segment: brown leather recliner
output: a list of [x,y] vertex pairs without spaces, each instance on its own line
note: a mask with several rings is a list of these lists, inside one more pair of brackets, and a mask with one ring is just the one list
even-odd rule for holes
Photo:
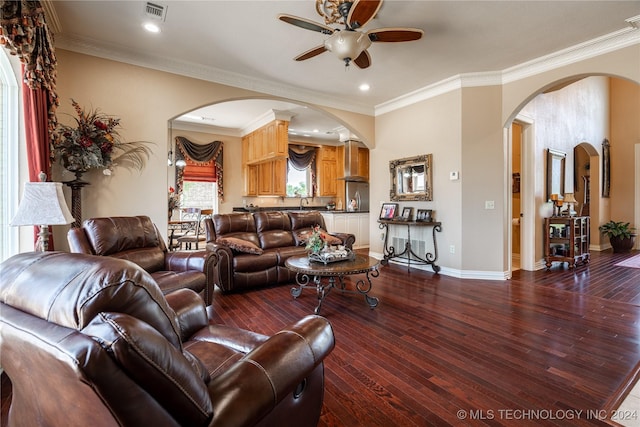
[[116,258],[58,252],[32,252],[17,255],[2,263],[0,285],[0,363],[12,382],[13,389],[8,426],[81,426],[254,426],[315,426],[319,420],[324,390],[323,360],[334,348],[333,330],[327,320],[318,316],[308,316],[270,337],[209,322],[203,302],[192,290],[183,289],[164,296],[150,275],[134,263]]
[[211,304],[214,290],[216,255],[205,250],[197,251],[168,251],[164,241],[151,219],[146,216],[135,216],[131,217],[116,217],[94,218],[85,220],[80,228],[73,228],[67,233],[71,252],[107,256],[126,259],[137,264],[150,273],[165,295],[178,289],[189,288],[200,294],[207,305]]

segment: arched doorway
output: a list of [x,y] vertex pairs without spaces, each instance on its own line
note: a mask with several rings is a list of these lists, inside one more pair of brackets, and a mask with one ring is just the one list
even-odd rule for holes
[[[534,270],[544,268],[542,261],[542,225],[544,217],[551,215],[552,209],[546,198],[545,185],[545,158],[543,154],[546,148],[559,149],[567,154],[565,192],[576,192],[581,209],[591,217],[591,250],[601,250],[606,248],[599,241],[598,225],[603,221],[608,220],[610,215],[621,214],[612,212],[612,206],[619,206],[606,197],[602,198],[601,159],[600,152],[603,139],[609,138],[611,134],[625,135],[615,128],[625,126],[623,121],[611,124],[616,119],[610,117],[610,110],[618,105],[612,97],[621,95],[610,88],[612,82],[630,82],[614,77],[594,75],[566,79],[549,84],[533,94],[519,106],[505,126],[507,158],[510,163],[507,168],[505,193],[511,194],[513,182],[513,122],[522,124],[521,162],[520,181],[521,194],[520,247],[520,263],[523,270]],[[519,231],[511,223],[519,212],[511,197],[507,197],[510,224],[504,224],[508,234],[508,253],[513,254],[513,233]],[[629,148],[631,138],[617,137],[615,142],[619,153],[631,150],[629,156],[618,157],[633,157],[633,147]],[[584,208],[585,193],[583,176],[589,176],[588,207]],[[632,191],[625,195],[627,202],[635,197]],[[558,103],[557,111],[551,111],[554,101]],[[509,272],[514,271],[513,263],[509,262]],[[571,95],[575,95],[575,104],[571,105]],[[624,213],[634,219],[633,211]],[[529,122],[522,123],[521,117],[528,118]],[[633,166],[626,172],[633,174]],[[633,207],[639,203],[625,203]],[[625,185],[618,185],[615,189],[621,189]],[[580,96],[580,88],[586,91]],[[588,163],[589,173],[584,169]],[[554,130],[553,126],[561,130]]]

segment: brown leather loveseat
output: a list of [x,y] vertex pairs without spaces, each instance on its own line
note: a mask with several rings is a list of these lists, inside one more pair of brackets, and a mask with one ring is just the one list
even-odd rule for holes
[[13,384],[8,426],[254,426],[316,426],[320,416],[324,386],[323,360],[334,348],[333,332],[328,320],[318,316],[308,316],[270,337],[228,326],[213,324],[207,317],[205,305],[199,296],[187,288],[164,296],[150,275],[134,263],[116,258],[60,252],[31,252],[17,255],[0,264],[0,346],[1,364]]
[[[285,262],[289,257],[306,254],[305,243],[311,228],[317,225],[326,230],[324,219],[319,211],[263,211],[265,212],[217,214],[211,219],[206,219],[204,224],[207,236],[206,248],[217,255],[215,284],[224,292],[229,292],[290,282],[295,279],[295,274],[285,267]],[[351,249],[355,241],[355,235],[348,233],[327,232],[335,242]]]
[[187,288],[199,293],[207,305],[211,304],[213,296],[216,255],[207,251],[168,251],[165,242],[150,218],[146,216],[134,216],[130,217],[116,217],[94,218],[85,220],[80,228],[71,228],[67,234],[71,252],[114,257],[129,260],[139,265],[152,276],[164,294],[180,289]]

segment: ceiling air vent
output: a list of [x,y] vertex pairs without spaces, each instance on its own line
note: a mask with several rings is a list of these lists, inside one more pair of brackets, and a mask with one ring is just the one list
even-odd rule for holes
[[165,21],[167,9],[167,6],[162,5],[155,3],[147,2],[145,6],[145,12],[148,17],[158,20]]

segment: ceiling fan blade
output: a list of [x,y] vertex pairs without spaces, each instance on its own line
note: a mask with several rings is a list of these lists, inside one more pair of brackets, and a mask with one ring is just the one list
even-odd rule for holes
[[365,26],[376,14],[382,5],[382,0],[355,0],[351,7],[347,16],[346,23],[350,29],[355,29]]
[[294,60],[298,61],[302,61],[316,56],[328,50],[326,48],[323,44],[319,46],[315,47],[301,54],[294,58]]
[[326,34],[332,34],[335,30],[328,26],[303,18],[285,14],[281,14],[277,16],[281,21],[297,26],[301,28]]
[[366,32],[372,42],[401,42],[419,40],[424,33],[422,30],[413,28],[381,28]]
[[362,69],[367,68],[371,65],[371,58],[367,50],[364,50],[353,62],[360,68]]

